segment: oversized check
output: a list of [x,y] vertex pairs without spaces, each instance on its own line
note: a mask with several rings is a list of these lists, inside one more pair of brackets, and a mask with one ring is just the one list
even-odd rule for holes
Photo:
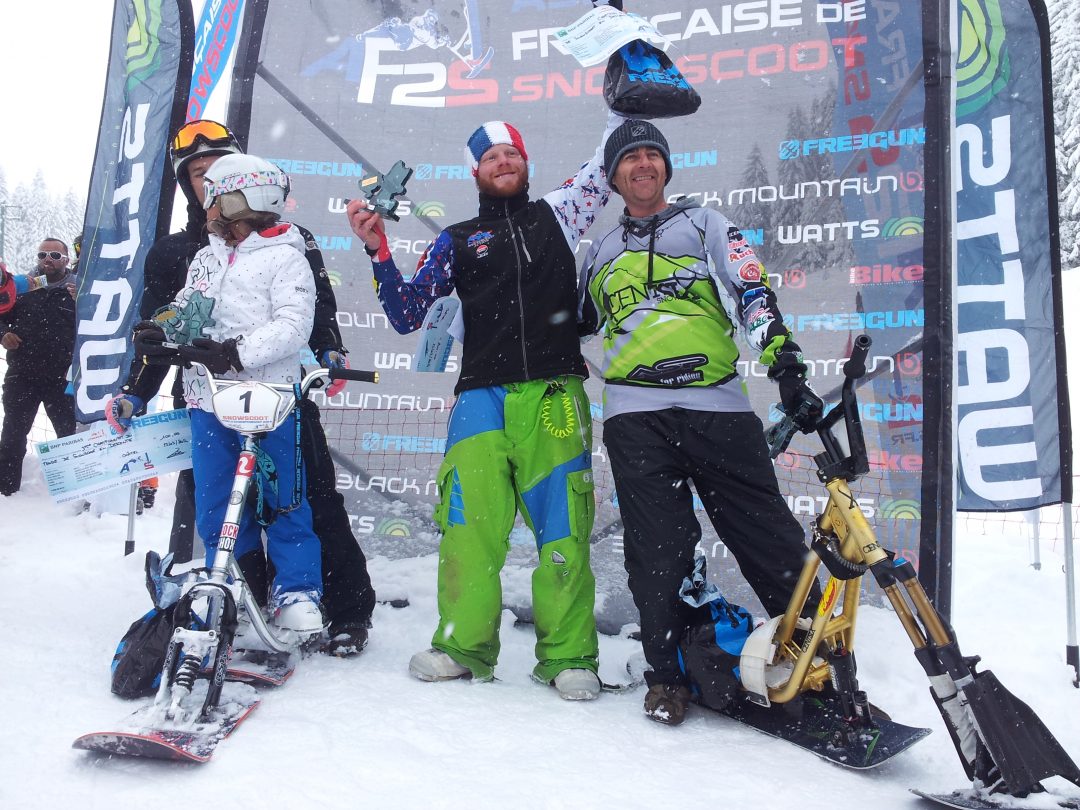
[[634,14],[625,13],[605,5],[596,7],[571,24],[555,31],[557,47],[574,57],[584,67],[598,65],[606,60],[622,46],[639,39],[651,41],[664,50],[668,40],[646,19]]
[[122,435],[116,434],[105,421],[96,423],[82,433],[35,444],[50,495],[59,503],[100,493],[104,491],[163,474],[191,467],[191,430],[186,408],[151,414],[133,419],[130,428]]

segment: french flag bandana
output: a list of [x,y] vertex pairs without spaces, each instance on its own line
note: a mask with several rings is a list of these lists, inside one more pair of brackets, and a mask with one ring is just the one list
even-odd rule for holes
[[480,126],[470,137],[465,148],[465,159],[471,166],[473,175],[476,175],[480,159],[487,150],[498,144],[509,144],[519,151],[523,159],[528,160],[521,135],[515,127],[503,121],[489,121]]

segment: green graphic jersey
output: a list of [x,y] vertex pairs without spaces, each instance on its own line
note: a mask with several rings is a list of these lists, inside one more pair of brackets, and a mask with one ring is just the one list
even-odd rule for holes
[[648,250],[632,250],[628,248],[603,266],[597,267],[589,282],[589,292],[602,315],[605,356],[605,380],[647,386],[709,386],[721,384],[733,378],[739,353],[732,338],[733,328],[705,264],[700,257],[653,255],[651,263]]
[[619,227],[595,241],[582,265],[581,321],[596,325],[604,341],[605,415],[677,406],[707,410],[734,411],[751,410],[736,368],[740,352],[733,336],[737,327],[761,361],[771,366],[775,351],[789,335],[761,264],[739,230],[722,215],[684,198],[651,218],[622,217]]

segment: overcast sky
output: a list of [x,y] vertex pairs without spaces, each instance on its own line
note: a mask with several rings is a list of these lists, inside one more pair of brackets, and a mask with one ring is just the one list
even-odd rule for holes
[[10,192],[20,183],[29,183],[38,169],[43,171],[48,187],[54,194],[73,189],[82,197],[86,194],[96,142],[108,56],[113,0],[41,0],[35,3],[5,2],[0,25],[0,74],[3,78],[2,100],[5,111],[0,128],[0,161]]

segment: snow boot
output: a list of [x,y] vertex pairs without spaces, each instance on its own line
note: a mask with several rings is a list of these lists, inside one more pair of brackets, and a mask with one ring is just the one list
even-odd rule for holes
[[680,725],[684,720],[688,710],[691,697],[690,691],[684,686],[676,684],[654,684],[647,692],[644,701],[644,712],[652,720],[669,725]]
[[292,631],[302,639],[321,633],[323,625],[322,614],[317,603],[308,599],[301,599],[278,608],[275,612],[273,622],[280,629]]
[[344,622],[342,623],[331,623],[328,631],[329,639],[326,649],[327,654],[339,657],[349,657],[359,654],[367,646],[369,634],[369,624],[360,622]]
[[594,700],[600,695],[601,685],[597,675],[590,670],[577,668],[564,670],[558,673],[551,683],[559,693],[560,697],[566,700]]
[[431,682],[460,679],[471,677],[471,670],[457,662],[446,653],[432,648],[424,651],[419,652],[412,657],[409,664],[409,671],[412,676],[422,681]]

